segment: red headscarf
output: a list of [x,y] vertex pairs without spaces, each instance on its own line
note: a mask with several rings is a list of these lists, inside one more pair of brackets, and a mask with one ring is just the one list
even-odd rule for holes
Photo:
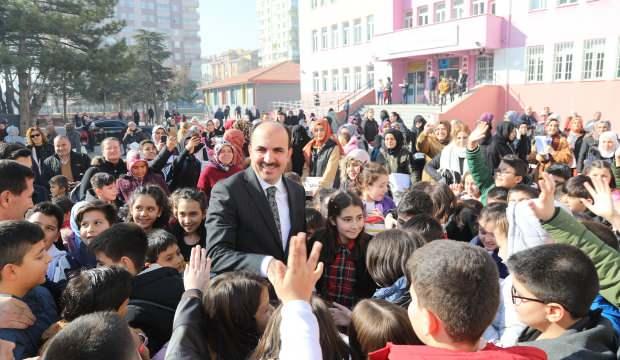
[[342,155],[343,151],[339,143],[334,138],[332,130],[328,119],[324,117],[313,122],[312,128],[319,126],[322,126],[325,130],[326,134],[322,141],[317,140],[319,139],[314,138],[309,142],[306,145],[303,149],[304,156],[307,164],[311,165],[312,153],[312,148],[321,148],[329,139],[333,139],[335,141],[337,148]]
[[245,142],[245,137],[243,132],[237,129],[229,129],[224,132],[223,139],[228,142],[232,145],[234,149],[234,153],[233,164],[238,166],[242,166],[245,160],[244,157],[243,147]]

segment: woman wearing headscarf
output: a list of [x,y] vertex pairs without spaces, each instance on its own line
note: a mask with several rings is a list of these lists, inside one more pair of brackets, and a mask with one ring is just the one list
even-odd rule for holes
[[464,124],[457,124],[453,129],[452,141],[430,162],[426,165],[425,170],[435,181],[448,183],[448,185],[460,182],[463,175],[469,171],[468,165],[466,159],[466,147],[469,134],[469,130]]
[[506,121],[502,121],[497,127],[496,132],[493,136],[489,145],[486,150],[486,157],[488,168],[495,172],[501,160],[505,155],[516,153],[512,145],[517,135],[517,131],[515,126],[512,122]]
[[224,140],[215,145],[214,150],[214,155],[202,171],[197,184],[197,188],[205,193],[209,200],[211,190],[212,190],[216,183],[242,170],[241,168],[233,163],[235,149],[230,143]]
[[244,159],[245,158],[249,157],[249,153],[250,131],[250,124],[247,120],[243,119],[239,119],[233,124],[233,128],[239,130],[243,133],[244,137],[243,152]]
[[420,171],[415,171],[413,165],[413,155],[404,145],[404,136],[399,130],[393,129],[389,129],[384,132],[384,146],[380,151],[377,157],[376,162],[384,166],[390,174],[395,173],[410,175],[412,184],[420,180]]
[[416,115],[414,119],[414,126],[412,130],[411,131],[411,136],[412,150],[413,152],[417,152],[417,144],[416,146],[418,135],[423,131],[426,124],[426,120],[423,116],[419,115]]
[[615,153],[619,146],[617,134],[611,131],[607,131],[600,134],[599,137],[598,145],[591,147],[589,151],[584,164],[584,168],[588,168],[591,163],[596,160],[602,160],[610,164],[614,161],[614,157]]
[[559,163],[571,166],[573,162],[574,157],[569,144],[565,136],[560,131],[559,120],[555,117],[550,117],[545,124],[545,131],[548,143],[545,154],[540,154],[536,153],[536,148],[533,148],[530,157],[530,161],[533,156],[538,163],[538,172],[543,171],[553,164]]
[[339,162],[342,155],[342,150],[339,144],[333,139],[333,135],[328,118],[325,117],[315,121],[312,127],[313,139],[304,147],[305,169],[307,169],[307,176],[314,177],[321,177],[319,184],[319,188],[332,188],[337,175]]
[[231,128],[227,130],[224,134],[223,139],[229,143],[234,147],[235,151],[234,155],[233,164],[238,166],[242,168],[245,168],[244,146],[246,142],[244,133],[240,130]]
[[302,177],[304,165],[304,156],[303,149],[308,143],[311,139],[306,129],[301,125],[296,125],[292,127],[291,136],[291,141],[292,153],[291,160],[292,170]]

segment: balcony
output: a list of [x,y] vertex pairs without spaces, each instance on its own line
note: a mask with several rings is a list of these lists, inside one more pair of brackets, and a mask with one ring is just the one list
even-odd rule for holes
[[379,56],[379,60],[386,61],[400,58],[421,56],[449,52],[470,50],[483,48],[488,49],[497,49],[501,47],[502,30],[504,19],[493,15],[482,15],[472,17],[415,27],[376,35],[373,41],[376,52]]

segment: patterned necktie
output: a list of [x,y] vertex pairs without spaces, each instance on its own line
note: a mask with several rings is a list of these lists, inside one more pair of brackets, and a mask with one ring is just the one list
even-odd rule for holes
[[281,227],[278,209],[277,205],[276,196],[277,187],[273,186],[272,186],[268,188],[267,189],[267,198],[272,214],[273,214],[276,225],[278,232],[280,240],[282,236],[281,233]]

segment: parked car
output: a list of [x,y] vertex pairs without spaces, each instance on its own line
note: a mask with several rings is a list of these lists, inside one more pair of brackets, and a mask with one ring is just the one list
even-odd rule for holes
[[[117,119],[105,119],[103,120],[94,120],[88,127],[84,126],[80,127],[81,138],[83,145],[87,145],[89,133],[94,140],[94,144],[100,144],[102,140],[108,137],[114,137],[122,140],[127,128],[127,123]],[[151,136],[152,126],[140,126],[140,129],[149,137]]]

